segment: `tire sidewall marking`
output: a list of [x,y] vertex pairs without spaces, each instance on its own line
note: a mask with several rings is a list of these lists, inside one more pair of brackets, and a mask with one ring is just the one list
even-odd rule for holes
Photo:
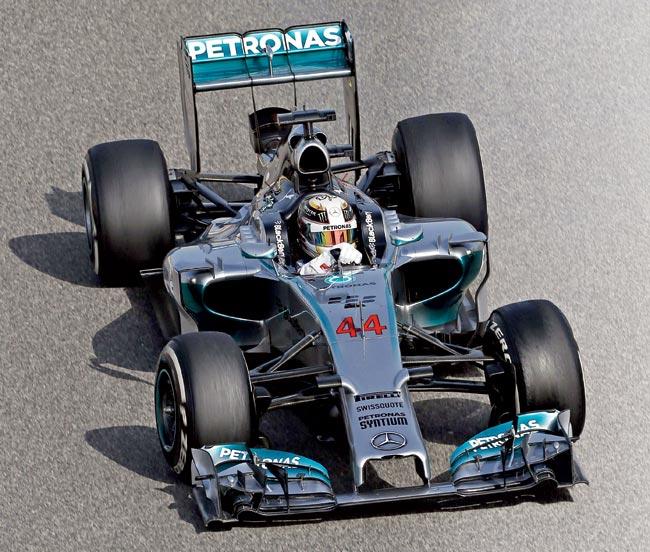
[[510,364],[514,364],[511,355],[512,350],[509,346],[505,338],[505,334],[501,328],[496,321],[492,318],[489,322],[488,327],[490,331],[494,337],[500,348],[503,360]]

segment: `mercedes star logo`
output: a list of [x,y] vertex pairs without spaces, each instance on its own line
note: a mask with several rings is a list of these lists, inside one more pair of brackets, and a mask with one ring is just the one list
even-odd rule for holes
[[400,449],[406,445],[406,438],[401,434],[393,432],[383,432],[374,436],[371,440],[371,445],[378,450],[389,451]]

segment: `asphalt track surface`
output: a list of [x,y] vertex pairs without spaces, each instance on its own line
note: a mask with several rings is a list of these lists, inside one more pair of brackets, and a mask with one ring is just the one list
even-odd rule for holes
[[[0,550],[358,550],[425,549],[438,550],[647,550],[649,499],[648,372],[650,172],[650,8],[647,2],[592,3],[400,2],[265,2],[159,2],[135,6],[128,2],[4,2],[0,17]],[[393,126],[401,118],[429,112],[460,111],[468,113],[478,129],[488,191],[493,268],[491,307],[527,298],[549,298],[569,317],[582,351],[588,398],[588,420],[576,451],[592,484],[561,495],[442,509],[426,504],[338,515],[328,521],[236,527],[226,532],[204,532],[187,487],[176,482],[162,460],[153,426],[152,389],[154,362],[163,344],[144,290],[99,289],[86,260],[79,179],[82,156],[92,144],[125,137],[146,137],[159,140],[171,166],[186,166],[175,49],[177,35],[284,25],[347,18],[357,43],[364,153],[388,148]],[[205,166],[220,171],[254,169],[245,126],[250,93],[214,94],[203,100]],[[488,406],[475,398],[428,397],[416,403],[437,474],[443,472],[451,449],[487,422]],[[266,426],[277,446],[331,461],[337,476],[345,459],[338,450],[314,446],[300,421],[287,414],[267,420]],[[308,86],[310,106],[338,106],[338,85]],[[386,478],[402,475],[388,469]]]

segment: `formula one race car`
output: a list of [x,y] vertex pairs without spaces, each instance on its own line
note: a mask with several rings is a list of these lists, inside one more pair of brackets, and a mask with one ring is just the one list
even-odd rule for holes
[[[155,416],[163,456],[176,473],[191,482],[195,499],[206,525],[253,519],[313,514],[350,506],[418,499],[451,499],[523,491],[543,484],[565,488],[585,480],[572,451],[585,423],[585,392],[578,348],[566,318],[552,303],[537,300],[507,305],[487,315],[485,293],[489,274],[488,221],[482,166],[475,131],[467,116],[455,113],[425,115],[398,122],[390,149],[362,160],[360,153],[358,102],[352,38],[344,22],[180,39],[178,48],[185,133],[192,169],[168,169],[158,143],[142,139],[100,144],[88,150],[82,173],[86,225],[91,261],[101,282],[124,286],[142,279],[154,291],[157,313],[169,341],[160,355],[155,384]],[[251,144],[258,158],[256,175],[227,175],[202,172],[195,96],[198,92],[293,82],[294,109],[254,106],[249,119]],[[258,419],[269,410],[299,406],[302,413],[320,405],[328,410],[332,424],[342,426],[349,446],[352,477],[350,492],[335,493],[326,467],[299,454],[272,450],[258,428]],[[485,393],[492,404],[491,427],[470,438],[452,454],[448,482],[436,482],[412,402],[413,392]],[[337,119],[332,109],[297,110],[296,82],[331,78],[343,78],[349,144],[332,145],[318,125]],[[421,480],[421,486],[374,488],[366,475],[369,464],[389,458],[404,460]],[[216,191],[224,182],[253,189],[253,201],[229,201]],[[482,379],[462,377],[470,366]]]

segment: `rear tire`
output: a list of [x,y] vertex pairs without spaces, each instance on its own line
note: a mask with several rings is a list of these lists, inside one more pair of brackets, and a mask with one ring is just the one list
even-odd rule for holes
[[163,454],[174,471],[184,477],[189,477],[191,461],[191,449],[222,443],[252,443],[257,431],[251,387],[247,366],[241,351],[231,336],[219,332],[199,332],[180,335],[170,341],[160,355],[155,383],[155,410],[157,430]]
[[82,168],[82,186],[85,221],[91,263],[101,282],[108,285],[127,285],[137,282],[140,270],[161,267],[164,257],[174,245],[171,217],[173,200],[165,160],[158,143],[148,140],[126,140],[96,145],[88,151]]
[[[487,325],[483,348],[486,354],[494,356],[502,362],[514,366],[519,393],[520,409],[522,413],[540,410],[556,409],[560,411],[570,409],[573,435],[578,437],[583,430],[586,412],[584,381],[578,347],[567,319],[552,302],[541,300],[531,300],[501,307],[493,312]],[[495,406],[497,410],[496,417],[500,421],[511,419],[514,413],[514,393],[505,394],[506,401]]]
[[401,175],[397,209],[399,213],[418,217],[437,218],[460,218],[472,224],[476,230],[488,235],[488,217],[482,165],[475,130],[468,116],[458,113],[424,115],[407,119],[399,122],[393,135],[392,146]]

